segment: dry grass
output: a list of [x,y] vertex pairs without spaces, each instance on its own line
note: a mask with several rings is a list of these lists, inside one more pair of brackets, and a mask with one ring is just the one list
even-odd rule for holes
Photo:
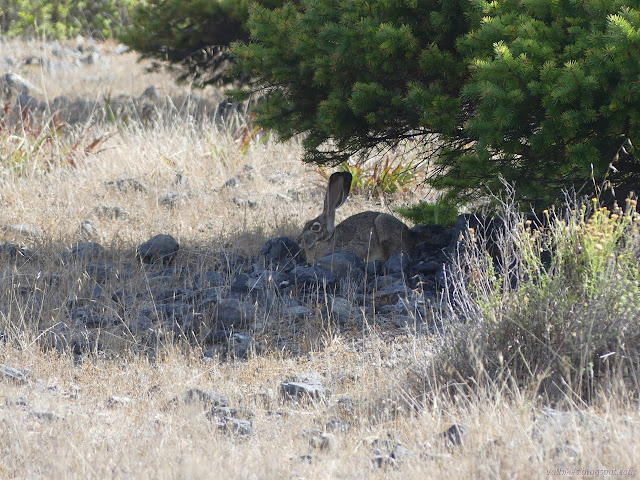
[[[0,232],[0,242],[15,241],[35,252],[35,261],[14,263],[5,255],[0,258],[5,290],[0,321],[0,362],[28,374],[22,382],[0,375],[0,478],[497,478],[543,478],[557,468],[639,470],[638,401],[603,397],[590,408],[556,423],[545,418],[540,400],[516,389],[498,387],[467,397],[436,392],[426,397],[418,374],[428,363],[432,338],[369,328],[347,335],[337,333],[319,318],[304,326],[289,340],[294,346],[285,351],[271,348],[244,361],[203,360],[201,345],[165,341],[152,357],[136,353],[140,340],[134,332],[123,332],[116,338],[102,339],[109,349],[79,357],[44,347],[38,336],[44,327],[57,325],[66,297],[84,289],[82,267],[62,262],[63,252],[85,235],[78,230],[82,221],[92,220],[109,259],[120,265],[131,261],[136,244],[158,233],[169,233],[180,241],[184,262],[206,265],[213,253],[224,247],[255,254],[267,237],[296,234],[302,223],[320,211],[324,186],[322,176],[300,162],[300,144],[253,141],[245,153],[231,130],[189,119],[183,112],[149,125],[110,123],[93,125],[91,135],[115,134],[103,143],[101,151],[81,156],[74,164],[43,172],[34,156],[33,167],[20,175],[3,168],[0,195],[0,224],[32,224],[43,230],[40,238],[27,238],[5,230]],[[79,71],[52,74],[33,66],[16,71],[44,91],[49,99],[61,94],[92,98],[102,95],[139,95],[148,85],[155,84],[163,95],[179,96],[190,93],[163,74],[148,75],[132,54],[107,56],[108,62],[81,66]],[[194,386],[226,395],[231,405],[252,410],[255,433],[245,438],[221,430],[205,416],[205,406],[177,404],[173,400]],[[324,402],[298,404],[283,400],[279,392],[282,381],[299,372],[318,372],[332,395]],[[19,282],[37,281],[54,273],[62,280],[42,288],[49,300],[37,313],[12,300],[10,292]],[[313,448],[305,431],[327,431],[329,420],[344,420],[349,430],[331,433],[329,448]],[[338,212],[341,219],[363,209],[385,209],[374,199],[355,197]],[[105,182],[132,177],[144,183],[148,190],[120,192]],[[21,57],[39,47],[12,42],[0,45],[0,53]],[[462,445],[454,446],[442,433],[456,423],[467,427]],[[96,212],[101,206],[121,206],[131,213],[127,219],[104,218]],[[376,466],[375,454],[386,456],[401,443],[410,453]],[[186,193],[185,202],[173,209],[159,200],[168,192]],[[213,106],[220,94],[212,90],[198,94]],[[424,191],[392,199],[398,204],[422,197]],[[244,198],[257,202],[256,207],[237,206],[233,199]],[[238,178],[238,187],[224,187],[226,180]],[[126,281],[145,282],[143,272]]]

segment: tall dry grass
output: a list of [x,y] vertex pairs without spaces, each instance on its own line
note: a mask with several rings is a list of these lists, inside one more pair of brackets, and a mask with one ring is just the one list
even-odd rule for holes
[[[342,333],[319,314],[293,330],[283,321],[278,342],[244,360],[206,359],[198,339],[156,337],[151,356],[148,339],[121,324],[95,332],[72,330],[59,349],[51,335],[63,323],[67,302],[93,288],[83,271],[87,265],[64,256],[70,247],[89,234],[78,227],[88,219],[98,228],[93,238],[106,247],[106,258],[124,270],[134,262],[135,245],[160,232],[174,235],[182,245],[178,264],[191,266],[193,274],[210,266],[221,249],[252,255],[269,236],[294,235],[304,221],[320,212],[325,179],[311,168],[300,163],[301,145],[257,138],[246,148],[232,128],[194,116],[189,106],[158,116],[153,122],[111,121],[68,127],[43,150],[29,148],[41,133],[16,130],[12,134],[25,142],[25,169],[2,165],[0,221],[2,225],[30,224],[42,230],[41,236],[25,237],[8,228],[0,231],[0,242],[11,241],[30,252],[27,258],[0,254],[0,364],[13,368],[0,373],[0,478],[529,478],[542,478],[574,468],[596,477],[596,469],[638,469],[638,397],[602,394],[588,406],[574,401],[555,403],[552,411],[546,398],[512,380],[473,383],[476,370],[463,368],[469,358],[459,354],[462,363],[438,364],[448,337],[382,329],[367,317],[359,330]],[[71,92],[82,98],[139,94],[151,83],[169,98],[191,94],[163,74],[148,75],[132,54],[116,57],[107,53],[108,62],[84,66],[74,73],[52,73],[28,66],[18,72],[45,92],[48,99]],[[206,417],[207,405],[174,401],[192,387],[219,392],[253,421],[254,433],[246,437],[227,432]],[[282,381],[301,372],[316,372],[332,394],[324,401],[297,404],[284,399],[279,392]],[[505,323],[511,310],[495,310],[465,283],[459,283],[457,292],[471,315],[500,311]],[[72,162],[53,161],[53,168],[43,166],[46,159],[62,160],[61,153],[81,139],[104,138],[97,150],[81,152]],[[132,269],[130,277],[104,284],[109,294],[126,284],[141,291],[150,279],[145,271]],[[338,212],[341,219],[362,209],[387,209],[374,198],[355,197]],[[443,306],[430,312],[440,331],[451,332],[463,324]],[[107,182],[134,177],[148,187],[143,191],[120,191]],[[0,47],[20,58],[40,46],[13,42]],[[128,218],[116,219],[99,215],[101,206],[119,206],[129,211]],[[172,209],[162,203],[162,195],[171,192],[185,193],[184,201]],[[195,101],[217,104],[219,92],[205,91]],[[424,192],[413,192],[390,200],[400,203],[420,198]],[[3,158],[16,149],[15,138],[0,146]],[[486,258],[477,250],[481,275],[487,275]],[[451,374],[448,383],[436,382],[442,367]],[[498,304],[505,298],[487,290]],[[223,186],[234,177],[238,187]],[[256,201],[254,208],[237,199]],[[480,317],[466,319],[469,328]]]

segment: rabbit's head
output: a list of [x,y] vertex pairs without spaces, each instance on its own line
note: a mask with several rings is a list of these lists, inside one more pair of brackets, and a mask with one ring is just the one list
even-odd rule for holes
[[352,175],[348,172],[337,172],[332,174],[329,180],[327,191],[325,196],[324,207],[322,214],[306,223],[302,231],[299,242],[304,249],[308,251],[325,242],[329,241],[333,235],[335,230],[335,211],[348,198],[352,180]]

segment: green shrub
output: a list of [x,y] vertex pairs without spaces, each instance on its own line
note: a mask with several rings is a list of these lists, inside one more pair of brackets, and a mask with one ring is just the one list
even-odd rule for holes
[[[258,7],[251,10],[249,22],[251,41],[234,47],[239,73],[255,80],[253,91],[264,95],[256,110],[258,124],[273,129],[284,139],[303,133],[306,162],[337,164],[402,139],[415,139],[418,151],[436,161],[429,182],[462,201],[502,190],[500,175],[516,186],[520,199],[542,206],[556,199],[563,189],[590,187],[591,176],[599,180],[608,174],[611,161],[621,173],[610,177],[614,186],[640,184],[640,167],[631,149],[623,146],[640,142],[640,105],[637,101],[640,70],[640,13],[637,2],[618,0],[587,0],[583,2],[559,2],[508,0],[503,2],[434,0],[374,1],[303,0],[296,6],[289,4],[274,10]],[[235,92],[241,98],[254,92]]]
[[246,77],[242,74],[229,76],[228,71],[230,61],[228,48],[233,41],[248,41],[249,33],[246,24],[249,14],[250,3],[257,3],[268,8],[282,5],[285,0],[261,0],[254,2],[247,0],[149,0],[138,3],[132,13],[132,21],[130,26],[120,38],[123,42],[142,54],[143,58],[150,58],[169,63],[180,72],[180,79],[193,81],[197,86],[241,81]]
[[454,226],[459,213],[456,206],[441,195],[437,199],[435,203],[430,203],[422,201],[415,205],[407,207],[398,207],[396,211],[406,218],[418,224],[435,224],[447,226]]
[[129,11],[138,0],[98,0],[80,1],[58,0],[51,2],[39,0],[0,0],[0,30],[3,35],[12,36],[28,34],[62,39],[80,34],[98,38],[106,38],[116,36],[129,24]]
[[545,211],[542,226],[526,221],[512,208],[504,211],[505,227],[498,240],[500,254],[496,260],[488,255],[477,238],[469,236],[449,277],[451,292],[449,307],[454,320],[447,324],[446,334],[434,355],[435,378],[440,384],[473,386],[492,384],[515,385],[536,395],[541,394],[556,400],[562,398],[592,400],[596,394],[625,384],[637,394],[640,386],[632,376],[640,366],[640,218],[634,200],[628,200],[624,209],[608,210],[597,203],[583,204],[563,214]]

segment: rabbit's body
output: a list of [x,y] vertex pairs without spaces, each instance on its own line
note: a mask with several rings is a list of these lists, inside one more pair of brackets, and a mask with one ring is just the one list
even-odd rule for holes
[[391,256],[403,252],[411,254],[415,243],[414,235],[405,224],[391,215],[379,212],[367,211],[351,216],[338,225],[334,227],[335,211],[347,198],[349,192],[352,176],[347,172],[337,172],[331,176],[325,200],[324,210],[320,216],[308,222],[303,229],[300,242],[305,251],[308,262],[313,263],[316,259],[338,250],[347,250],[353,252],[361,261],[386,260]]

